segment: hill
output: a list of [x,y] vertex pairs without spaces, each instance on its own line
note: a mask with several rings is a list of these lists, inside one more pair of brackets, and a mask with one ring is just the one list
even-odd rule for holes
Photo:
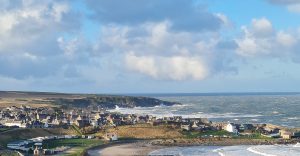
[[99,106],[103,108],[115,108],[115,106],[131,108],[136,107],[153,107],[159,105],[165,105],[170,106],[175,104],[179,104],[179,103],[160,100],[155,98],[148,97],[134,96],[112,95],[88,94],[72,94],[60,93],[38,92],[28,92],[6,91],[0,91],[0,103],[3,108],[10,105],[28,105],[37,107],[48,106],[76,107],[83,108],[89,106]]

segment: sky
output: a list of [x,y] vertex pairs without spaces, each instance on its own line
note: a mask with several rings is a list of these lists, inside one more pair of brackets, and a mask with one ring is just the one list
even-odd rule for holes
[[26,0],[0,0],[0,90],[82,93],[175,93],[235,92],[296,92],[300,90],[300,0],[170,0]]

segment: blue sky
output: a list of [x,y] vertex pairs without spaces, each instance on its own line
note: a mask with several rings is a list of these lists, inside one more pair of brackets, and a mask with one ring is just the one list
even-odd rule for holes
[[18,0],[0,0],[0,90],[16,90],[91,93],[148,93],[209,92],[266,92],[299,91],[300,79],[300,24],[300,1],[296,0],[164,0],[76,0],[47,0],[43,1],[31,0],[26,1]]

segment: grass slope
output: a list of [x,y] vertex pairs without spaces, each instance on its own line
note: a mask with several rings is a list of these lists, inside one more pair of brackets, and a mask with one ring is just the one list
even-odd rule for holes
[[57,147],[68,146],[73,147],[62,155],[75,156],[82,156],[86,149],[103,144],[103,141],[96,139],[63,139],[61,140],[51,140],[44,142],[43,147],[44,145],[44,148],[52,149]]
[[7,143],[18,140],[29,139],[31,138],[44,136],[55,135],[74,134],[73,130],[65,129],[13,129],[15,130],[10,130],[3,132],[0,133],[0,144],[2,147],[6,147]]
[[135,125],[125,126],[120,126],[116,128],[110,128],[97,134],[98,136],[102,136],[107,132],[115,132],[120,136],[118,137],[125,138],[144,139],[151,139],[170,138],[175,138],[182,137],[181,130],[179,129],[170,128],[166,126],[152,126],[148,124],[139,124]]

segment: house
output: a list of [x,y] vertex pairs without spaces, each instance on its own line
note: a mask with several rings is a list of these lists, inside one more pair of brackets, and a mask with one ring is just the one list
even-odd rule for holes
[[292,130],[279,130],[279,132],[280,136],[284,139],[289,139],[293,138],[300,137],[300,131]]
[[154,126],[164,125],[165,123],[162,119],[158,119],[152,122],[153,127]]
[[30,128],[43,128],[44,126],[45,125],[41,122],[37,120],[35,121],[33,121],[30,126],[32,127]]
[[220,130],[224,129],[223,126],[224,128],[227,124],[228,123],[220,122],[212,122],[214,123],[210,124],[210,127],[214,130]]
[[197,131],[202,130],[205,128],[205,125],[199,125],[198,123],[194,122],[193,123],[191,127],[192,130],[199,130]]
[[181,129],[188,131],[191,129],[189,128],[191,128],[189,123],[182,123],[181,125]]
[[76,120],[75,125],[76,125],[81,128],[84,127],[91,125],[90,124],[88,120]]
[[91,135],[87,136],[87,139],[94,139],[96,137],[94,135]]
[[27,124],[21,121],[6,121],[4,124],[5,126],[12,127],[26,128],[27,126]]
[[36,146],[33,152],[33,155],[35,156],[39,156],[43,154],[43,152],[42,147],[40,147]]
[[118,140],[118,135],[115,133],[106,133],[104,137],[105,140],[114,141]]
[[280,131],[280,136],[284,139],[291,139],[293,135],[293,133],[288,131],[282,131],[281,133]]
[[238,132],[236,125],[232,123],[228,123],[225,127],[225,130],[232,133],[237,134]]
[[98,127],[99,125],[99,124],[98,120],[94,120],[94,119],[90,121],[90,124],[94,127]]

